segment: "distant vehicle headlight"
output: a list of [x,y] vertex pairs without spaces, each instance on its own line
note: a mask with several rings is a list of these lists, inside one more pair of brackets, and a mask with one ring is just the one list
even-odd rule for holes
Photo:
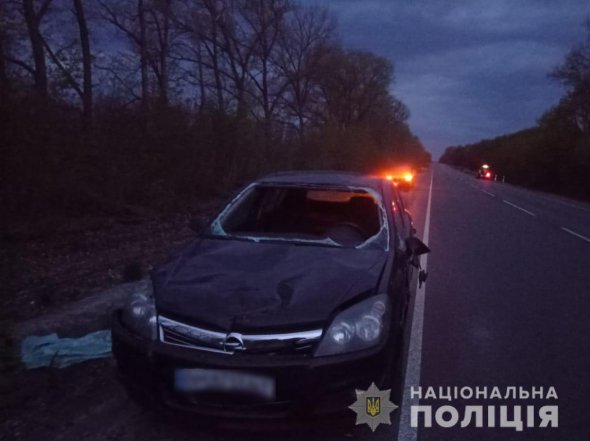
[[315,352],[315,356],[324,356],[356,351],[368,348],[374,346],[379,343],[384,333],[384,316],[388,309],[389,300],[386,294],[382,294],[370,298],[356,304],[337,315],[332,322]]
[[124,325],[133,331],[147,339],[152,340],[156,340],[157,334],[157,317],[151,282],[150,285],[140,292],[132,294],[129,300],[122,310],[121,319]]

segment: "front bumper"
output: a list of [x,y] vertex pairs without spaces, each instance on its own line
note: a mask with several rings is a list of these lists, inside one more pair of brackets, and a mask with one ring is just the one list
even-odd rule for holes
[[[315,358],[298,356],[280,356],[236,354],[232,355],[195,350],[147,340],[126,329],[116,314],[112,329],[113,353],[118,365],[122,381],[132,396],[156,405],[205,415],[241,419],[264,418],[283,418],[340,413],[348,413],[347,408],[356,400],[355,389],[367,389],[373,381],[379,386],[386,370],[391,368],[387,362],[389,352],[384,345],[371,350],[348,355]],[[232,396],[209,396],[182,393],[175,390],[174,373],[176,368],[228,369],[272,377],[276,386],[276,396],[272,401],[252,400],[237,400]]]

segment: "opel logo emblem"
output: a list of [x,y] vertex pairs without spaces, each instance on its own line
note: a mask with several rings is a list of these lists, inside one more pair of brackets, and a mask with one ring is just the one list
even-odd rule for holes
[[244,349],[244,344],[242,339],[242,335],[238,333],[229,333],[225,338],[223,343],[223,347],[226,352],[233,352],[236,350],[240,350]]

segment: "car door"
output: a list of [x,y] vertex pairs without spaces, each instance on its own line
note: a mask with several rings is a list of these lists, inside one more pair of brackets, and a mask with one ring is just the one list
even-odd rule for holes
[[410,227],[409,222],[405,219],[403,205],[393,184],[387,181],[384,185],[384,194],[390,226],[390,254],[391,266],[389,270],[389,278],[388,289],[392,303],[394,314],[394,323],[403,326],[406,316],[410,292],[409,287],[410,277],[408,253],[406,240],[409,235]]

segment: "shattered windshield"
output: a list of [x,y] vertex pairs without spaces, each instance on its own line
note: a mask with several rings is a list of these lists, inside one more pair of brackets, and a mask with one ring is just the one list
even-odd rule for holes
[[373,190],[360,188],[302,187],[279,185],[253,185],[244,191],[226,207],[212,225],[210,230],[213,235],[236,237],[254,240],[284,240],[316,243],[335,246],[350,247],[366,246],[370,243],[382,248],[387,248],[385,214],[377,194]]

